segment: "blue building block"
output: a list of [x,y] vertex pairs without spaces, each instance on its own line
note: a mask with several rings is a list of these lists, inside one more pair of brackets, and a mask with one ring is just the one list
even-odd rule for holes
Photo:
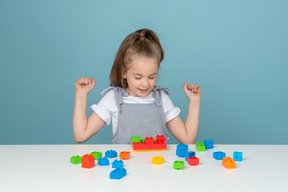
[[184,144],[178,144],[177,146],[177,150],[184,151],[188,151],[188,145]]
[[208,149],[213,149],[214,147],[214,141],[212,140],[204,140],[204,144],[207,150]]
[[126,169],[124,168],[117,168],[111,172],[110,173],[110,179],[120,179],[126,175],[127,173]]
[[122,168],[123,166],[123,161],[121,160],[117,160],[117,159],[113,161],[112,164],[112,168]]
[[187,151],[176,150],[176,155],[179,157],[185,157],[187,152]]
[[107,150],[105,153],[105,157],[109,158],[113,158],[117,157],[117,152],[114,150]]
[[101,158],[101,156],[98,160],[98,165],[101,166],[105,166],[109,165],[109,159],[105,157]]
[[226,153],[219,151],[215,152],[213,152],[213,157],[218,160],[222,160],[224,156],[225,157],[226,157]]
[[187,151],[185,155],[185,161],[187,161],[187,158],[190,157],[195,157],[195,152],[193,151]]
[[238,152],[236,150],[233,154],[233,159],[236,161],[242,161],[243,160],[242,156],[243,152]]

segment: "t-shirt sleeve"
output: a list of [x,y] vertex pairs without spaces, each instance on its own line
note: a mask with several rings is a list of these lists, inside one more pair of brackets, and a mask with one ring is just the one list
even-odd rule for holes
[[113,90],[112,90],[102,97],[98,104],[94,104],[89,107],[95,112],[109,125],[111,121],[113,111],[117,108],[114,96],[114,94]]
[[162,90],[162,100],[163,106],[165,117],[165,123],[166,123],[178,116],[180,113],[180,109],[177,107],[175,107],[168,95],[164,92]]

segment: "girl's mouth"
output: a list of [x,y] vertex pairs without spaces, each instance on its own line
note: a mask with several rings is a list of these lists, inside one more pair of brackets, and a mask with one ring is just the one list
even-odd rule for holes
[[145,93],[148,92],[148,89],[139,89],[141,93]]

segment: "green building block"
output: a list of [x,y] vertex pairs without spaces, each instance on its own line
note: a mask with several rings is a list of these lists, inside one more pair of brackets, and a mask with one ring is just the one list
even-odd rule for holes
[[78,155],[77,156],[73,156],[70,158],[70,162],[73,164],[81,164],[82,162],[82,157]]
[[174,169],[182,170],[184,167],[184,161],[174,161],[173,166]]
[[102,152],[95,152],[97,151],[89,153],[92,154],[94,156],[95,160],[97,160],[101,157],[102,159]]
[[139,143],[137,142],[142,142],[142,138],[141,140],[140,136],[132,136],[131,143],[136,143],[134,142]]
[[196,142],[196,150],[199,151],[206,151],[206,148],[203,142],[198,143],[200,142]]

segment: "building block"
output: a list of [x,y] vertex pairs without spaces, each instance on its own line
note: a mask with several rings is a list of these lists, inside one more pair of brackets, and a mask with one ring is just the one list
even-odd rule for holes
[[122,168],[123,166],[123,161],[121,160],[117,160],[117,159],[113,161],[112,164],[112,168]]
[[206,151],[206,148],[203,142],[198,143],[200,142],[196,142],[196,150],[199,151]]
[[82,163],[82,159],[81,156],[77,155],[78,156],[73,156],[70,158],[70,162],[73,164],[81,164]]
[[195,157],[188,157],[187,159],[187,163],[192,166],[194,165],[198,165],[199,163],[199,158]]
[[95,152],[97,151],[89,153],[92,154],[94,156],[95,160],[98,160],[101,156],[102,158],[102,152]]
[[214,141],[212,140],[204,140],[204,144],[206,149],[213,149],[214,147]]
[[164,158],[160,156],[156,156],[152,158],[152,164],[158,164],[156,165],[164,164]]
[[185,157],[187,152],[188,152],[188,145],[184,144],[178,144],[177,147],[176,151],[176,155],[180,157]]
[[138,136],[132,136],[131,141],[131,143],[138,143],[142,142],[142,139]]
[[184,167],[184,161],[174,161],[173,166],[174,169],[182,170]]
[[152,151],[166,150],[167,148],[167,144],[166,144],[164,135],[157,135],[156,138],[156,143],[155,140],[154,141],[153,137],[146,137],[144,141],[143,139],[142,142],[133,142],[132,145],[132,149],[135,151]]
[[95,159],[93,155],[87,154],[83,156],[82,157],[82,168],[91,168],[95,166]]
[[184,151],[188,151],[188,145],[184,144],[178,144],[177,146],[177,150]]
[[216,151],[218,152],[213,152],[213,157],[218,160],[222,160],[224,156],[225,158],[226,156],[226,154],[225,153],[221,151]]
[[235,151],[233,154],[233,159],[236,161],[242,161],[243,159],[242,154],[243,156],[243,152],[239,152]]
[[117,157],[117,152],[114,150],[107,150],[105,153],[105,157],[109,158],[113,158]]
[[124,160],[128,160],[130,157],[130,152],[126,151],[122,151],[122,153],[121,151],[119,155],[120,157],[120,158]]
[[195,152],[193,151],[187,151],[185,155],[185,161],[187,161],[187,158],[190,157],[195,157]]
[[118,168],[116,169],[111,172],[110,173],[110,179],[120,179],[126,175],[127,173],[126,169],[124,168]]
[[98,165],[101,166],[105,166],[109,165],[109,159],[105,157],[102,158],[101,156],[98,160]]
[[235,169],[236,168],[236,164],[234,160],[230,157],[223,157],[222,162],[222,164],[225,168],[230,169]]

